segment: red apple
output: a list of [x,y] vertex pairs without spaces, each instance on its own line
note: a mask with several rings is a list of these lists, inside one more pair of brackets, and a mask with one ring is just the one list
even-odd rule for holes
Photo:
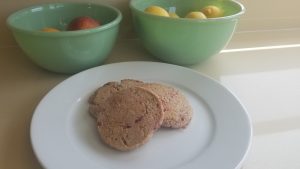
[[100,22],[90,17],[86,16],[80,16],[82,17],[78,17],[72,20],[69,24],[67,30],[73,31],[78,30],[89,29],[94,28],[100,26]]

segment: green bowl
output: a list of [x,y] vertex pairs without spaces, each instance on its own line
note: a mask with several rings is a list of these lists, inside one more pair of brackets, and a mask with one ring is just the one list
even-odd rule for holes
[[[111,6],[98,4],[84,3],[52,3],[48,4],[39,5],[20,10],[10,15],[7,19],[7,23],[13,34],[17,42],[22,49],[29,57],[33,62],[42,67],[51,71],[63,73],[75,73],[88,68],[94,67],[102,63],[106,58],[113,47],[118,34],[119,24],[122,18],[121,12],[117,9]],[[95,28],[75,31],[65,31],[68,24],[73,19],[79,16],[89,16],[101,22],[101,26]],[[42,32],[41,29],[46,27],[54,27],[64,31],[56,32]]]
[[[144,46],[151,54],[164,61],[167,62],[180,65],[190,65],[198,63],[220,52],[230,40],[234,32],[237,23],[240,17],[245,11],[243,5],[235,1],[227,0],[131,0],[130,5],[133,17],[133,21],[135,29]],[[224,16],[216,18],[211,18],[203,20],[199,19],[188,19],[183,17],[189,12],[194,11],[198,11],[208,5],[216,5],[224,11]],[[153,5],[160,6],[167,10],[171,7],[176,7],[176,13],[182,18],[172,18],[153,15],[144,12],[145,8]]]

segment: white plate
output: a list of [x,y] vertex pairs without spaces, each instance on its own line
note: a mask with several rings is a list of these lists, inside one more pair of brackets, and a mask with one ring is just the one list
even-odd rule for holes
[[[41,100],[34,113],[31,125],[31,139],[34,151],[42,165],[49,169],[176,169],[236,169],[240,167],[250,147],[252,132],[250,120],[243,106],[233,94],[217,82],[201,74],[184,67],[161,63],[149,62],[126,62],[106,65],[87,70],[72,76],[55,87]],[[134,151],[126,152],[120,152],[112,149],[102,143],[97,133],[96,124],[87,112],[88,106],[87,102],[88,98],[94,91],[98,87],[109,81],[119,80],[129,78],[152,82],[164,82],[181,89],[187,97],[193,107],[194,115],[190,124],[186,129],[161,129],[155,133],[148,143]]]

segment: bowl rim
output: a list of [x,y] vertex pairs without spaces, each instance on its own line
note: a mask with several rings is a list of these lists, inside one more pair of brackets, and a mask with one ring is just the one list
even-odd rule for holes
[[205,22],[225,21],[238,18],[245,13],[246,10],[243,4],[235,0],[226,0],[232,2],[239,6],[241,10],[239,12],[232,15],[225,16],[221,17],[212,18],[202,19],[182,18],[176,18],[160,16],[147,13],[134,7],[133,3],[138,0],[130,0],[130,6],[131,10],[143,15],[146,16],[150,17],[163,19],[173,21],[175,20],[179,22],[188,22],[192,23]]
[[[59,2],[55,3],[46,3],[38,4],[23,8],[14,12],[7,17],[6,22],[9,28],[15,31],[27,33],[29,34],[41,36],[58,37],[75,36],[89,34],[103,31],[117,25],[121,22],[123,16],[119,9],[110,5],[101,3],[97,3],[71,2]],[[12,24],[12,18],[19,13],[32,9],[40,7],[48,6],[51,5],[65,5],[63,6],[70,5],[89,5],[106,7],[110,9],[115,12],[116,12],[117,15],[115,19],[114,19],[110,22],[100,26],[94,28],[81,30],[71,31],[63,31],[52,33],[54,32],[44,32],[36,30],[36,31],[24,29],[16,26]]]

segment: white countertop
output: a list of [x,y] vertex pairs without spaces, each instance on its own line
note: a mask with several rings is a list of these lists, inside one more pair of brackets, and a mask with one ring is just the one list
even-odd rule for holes
[[[189,67],[204,73],[219,81],[235,93],[246,107],[253,121],[254,133],[253,144],[249,155],[242,169],[300,169],[300,163],[299,157],[300,147],[300,35],[300,28],[284,29],[237,32],[225,50],[213,57],[200,64]],[[33,110],[43,96],[57,84],[70,75],[52,73],[35,66],[22,52],[15,44],[10,46],[0,46],[0,105],[1,109],[0,116],[0,168],[21,168],[26,169],[41,168],[32,152],[29,137],[29,125]],[[106,63],[127,61],[146,60],[157,61],[144,50],[137,39],[119,40]]]
[[253,120],[254,134],[253,144],[248,158],[243,169],[300,169],[300,155],[300,108],[299,104],[300,96],[300,37],[300,29],[286,29],[282,30],[273,30],[246,32],[240,32],[236,34],[234,39],[223,53],[208,61],[201,67],[196,67],[213,76],[230,89],[238,96],[246,107]]

